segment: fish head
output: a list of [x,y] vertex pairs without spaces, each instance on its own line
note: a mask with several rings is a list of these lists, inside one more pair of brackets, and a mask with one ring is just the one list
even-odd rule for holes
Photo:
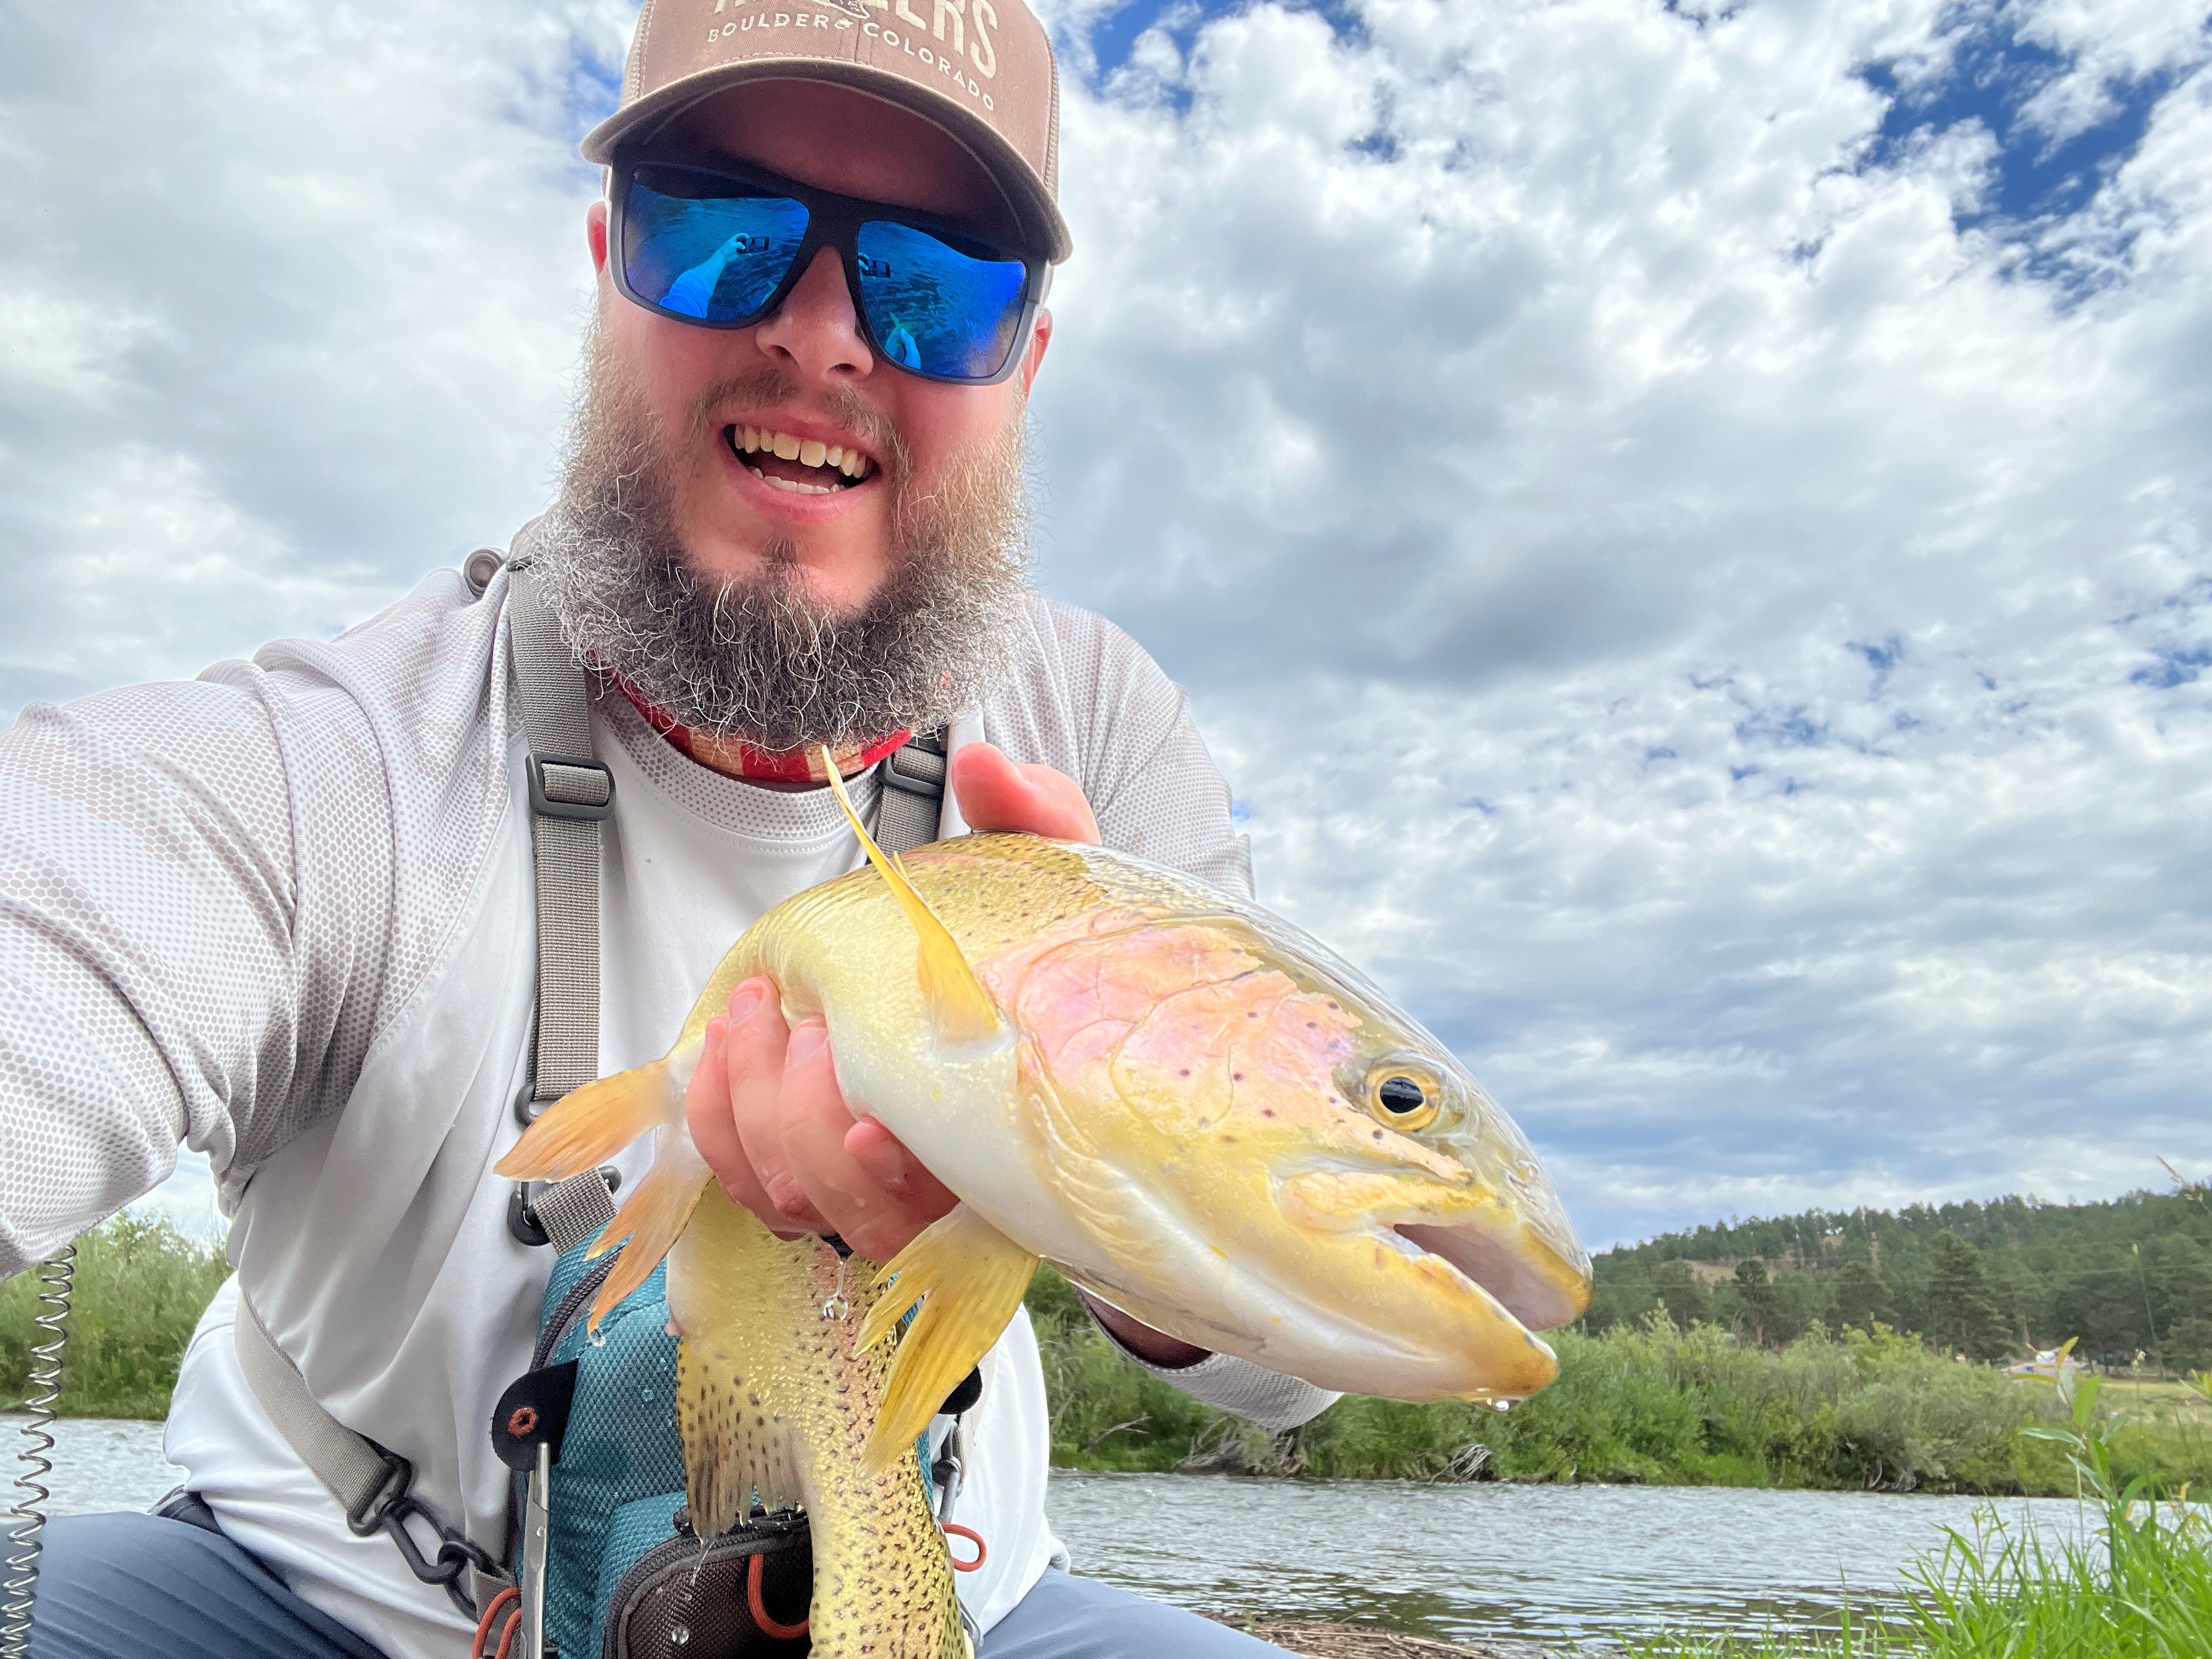
[[1168,1334],[1331,1387],[1399,1398],[1512,1401],[1556,1376],[1553,1352],[1534,1333],[1577,1318],[1590,1297],[1590,1266],[1550,1179],[1517,1127],[1442,1043],[1328,948],[1276,917],[1215,896],[1195,914],[1158,903],[1091,912],[988,965],[984,975],[1018,1028],[1042,1166],[1072,1227],[1045,1255],[1088,1291]]

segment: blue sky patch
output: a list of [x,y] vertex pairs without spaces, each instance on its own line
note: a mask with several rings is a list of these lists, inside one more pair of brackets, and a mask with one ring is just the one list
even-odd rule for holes
[[2176,67],[2162,66],[2140,79],[2119,77],[2106,82],[2107,106],[2086,131],[2056,141],[2027,117],[2025,107],[2035,95],[2074,67],[2074,60],[2019,33],[2020,8],[2004,3],[1971,21],[1961,14],[1948,75],[1919,87],[1905,85],[1893,62],[1873,62],[1860,70],[1865,82],[1891,102],[1866,162],[1874,167],[1894,166],[1917,140],[1976,121],[1994,137],[1998,147],[1992,180],[1982,203],[1954,215],[1960,230],[2070,216],[2087,206],[2100,188],[2139,148],[2156,104],[2184,76]]
[[572,35],[568,46],[566,105],[570,124],[579,137],[614,112],[620,100],[623,64],[619,57],[611,62],[599,57],[580,36]]
[[[1092,25],[1089,35],[1101,80],[1126,65],[1137,39],[1155,24],[1164,21],[1171,36],[1184,47],[1207,22],[1245,9],[1249,0],[1129,0],[1106,14]],[[1312,11],[1325,19],[1340,41],[1355,42],[1364,40],[1364,25],[1354,8],[1338,0],[1304,0],[1291,9]]]
[[2130,682],[2158,690],[2170,690],[2196,682],[2206,668],[2212,667],[2212,645],[2198,645],[2188,648],[2160,649],[2154,663],[2132,672]]

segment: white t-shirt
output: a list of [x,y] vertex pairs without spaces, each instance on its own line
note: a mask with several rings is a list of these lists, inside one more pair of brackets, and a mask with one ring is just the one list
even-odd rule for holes
[[[360,1537],[264,1414],[240,1375],[229,1332],[240,1289],[334,1416],[414,1462],[417,1497],[495,1552],[504,1538],[507,1482],[487,1436],[496,1396],[527,1364],[551,1253],[513,1240],[495,1162],[514,1141],[534,1006],[535,925],[522,737],[507,653],[504,575],[477,601],[454,572],[437,572],[400,604],[332,642],[282,642],[188,684],[146,686],[26,712],[0,744],[0,1271],[14,1273],[167,1176],[179,1139],[210,1153],[232,1222],[228,1253],[238,1272],[203,1317],[179,1380],[167,1445],[228,1532],[313,1602],[394,1656],[447,1655],[469,1630],[441,1592],[414,1581],[389,1540]],[[617,781],[601,872],[603,1073],[664,1053],[710,968],[745,926],[782,897],[854,866],[859,851],[828,793],[764,791],[700,768],[654,734],[618,695],[594,702],[594,744]],[[1064,770],[1082,784],[1107,842],[1249,892],[1249,854],[1180,694],[1127,636],[1088,614],[1032,600],[1013,679],[952,732]],[[1042,1516],[1049,1425],[1034,1339],[1020,1317],[989,1356],[959,1512],[990,1544],[985,1570],[962,1578],[963,1601],[986,1630],[1022,1597],[1058,1550]],[[1220,1355],[1171,1377],[1195,1395],[1277,1426],[1306,1419],[1331,1396]],[[634,1182],[646,1161],[642,1146],[617,1161]],[[872,815],[872,776],[854,792]]]

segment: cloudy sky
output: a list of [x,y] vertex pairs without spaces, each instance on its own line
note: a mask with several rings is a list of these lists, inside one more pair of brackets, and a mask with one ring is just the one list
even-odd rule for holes
[[[1264,897],[1377,968],[1530,1130],[1594,1246],[1712,1217],[2022,1191],[2088,1198],[2162,1181],[2155,1158],[2212,1166],[2212,79],[2204,0],[1336,1],[1312,6],[1063,0],[1049,10],[1067,67],[1062,185],[1079,252],[1054,289],[1059,328],[1036,402],[1042,587],[1120,620],[1192,691],[1255,840]],[[598,183],[573,147],[610,103],[633,8],[619,0],[290,0],[82,8],[0,3],[0,712],[337,630],[533,514],[546,498],[587,293],[580,218]],[[163,1201],[204,1216],[204,1172],[185,1170]]]

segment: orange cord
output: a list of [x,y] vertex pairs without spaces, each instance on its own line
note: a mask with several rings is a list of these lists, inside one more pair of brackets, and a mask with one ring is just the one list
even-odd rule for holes
[[519,1606],[507,1620],[495,1651],[495,1659],[508,1659],[510,1646],[523,1620],[523,1613]]
[[750,1558],[747,1572],[747,1606],[753,1620],[763,1633],[775,1639],[790,1640],[806,1635],[811,1623],[811,1615],[794,1625],[784,1625],[774,1620],[766,1610],[763,1595],[764,1556],[756,1553]]
[[[518,1587],[508,1586],[500,1589],[487,1605],[480,1617],[471,1650],[471,1659],[483,1659],[485,1647],[494,1622],[501,1608],[511,1601],[519,1602],[520,1592]],[[519,1606],[516,1610],[516,1617],[520,1616]]]
[[957,1571],[970,1572],[979,1570],[984,1564],[988,1555],[988,1548],[981,1536],[973,1529],[958,1523],[943,1522],[942,1531],[949,1536],[959,1536],[975,1545],[976,1553],[973,1560],[963,1562],[955,1555],[951,1557],[951,1564]]

